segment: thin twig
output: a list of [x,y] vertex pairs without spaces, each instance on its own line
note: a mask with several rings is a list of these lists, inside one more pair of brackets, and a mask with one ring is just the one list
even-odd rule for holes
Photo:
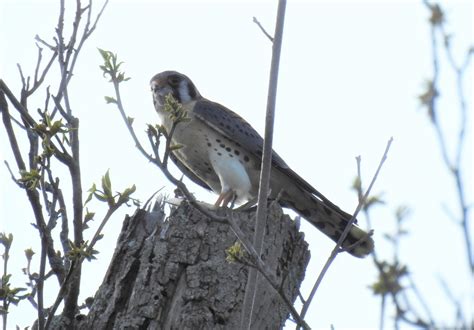
[[37,36],[36,34],[35,39],[38,43],[42,44],[51,50],[51,51],[56,52],[56,47],[55,47],[48,43],[44,40],[38,35]]
[[384,329],[385,319],[386,300],[386,295],[384,294],[382,295],[381,296],[381,302],[380,315],[379,326],[379,330],[383,330]]
[[75,262],[73,259],[70,264],[70,266],[68,272],[67,272],[63,282],[62,282],[55,301],[49,310],[47,319],[45,324],[44,329],[48,330],[49,328],[55,313],[60,304],[63,299],[66,289],[66,287],[74,271],[75,267]]
[[168,163],[169,157],[171,150],[171,145],[172,141],[171,137],[173,136],[176,129],[178,123],[177,122],[173,122],[169,134],[168,132],[169,137],[166,140],[165,152],[164,153],[162,163],[163,167],[166,168]]
[[[469,215],[462,178],[462,157],[464,154],[464,147],[466,127],[468,120],[467,108],[464,94],[463,77],[467,69],[473,54],[472,49],[468,50],[462,65],[458,66],[454,58],[449,40],[449,37],[444,28],[444,21],[440,19],[440,22],[431,23],[431,32],[433,67],[433,88],[436,89],[438,85],[439,67],[438,63],[439,51],[437,41],[437,31],[439,31],[444,40],[444,49],[447,55],[448,62],[456,76],[456,88],[458,96],[460,114],[455,155],[452,161],[449,157],[446,144],[447,142],[440,124],[438,120],[432,121],[438,140],[444,162],[454,180],[460,209],[459,222],[463,233],[467,256],[471,274],[474,274],[474,255],[472,239],[470,232],[470,222]],[[436,112],[437,98],[433,96],[430,106],[434,114]],[[424,3],[432,13],[435,9],[439,5],[431,5],[429,1],[425,0]]]
[[[37,123],[31,116],[28,111],[17,99],[3,80],[0,79],[0,90],[3,91],[15,108],[20,114],[25,124],[25,129],[27,130],[31,128],[36,127]],[[67,165],[71,160],[69,155],[63,153],[58,151],[56,146],[52,141],[48,141],[50,142],[52,148],[57,151],[53,154],[58,160]],[[41,136],[41,138],[45,138],[45,136]],[[9,115],[10,119],[12,117]]]
[[37,61],[34,72],[34,81],[35,83],[38,79],[38,74],[42,59],[42,51],[43,49],[37,45],[38,51]]
[[117,101],[116,104],[129,132],[133,139],[136,147],[142,154],[146,158],[151,162],[155,162],[156,163],[154,158],[149,154],[147,153],[141,144],[135,132],[131,123],[130,123],[125,111],[123,105],[121,98],[120,88],[119,86],[119,82],[115,80],[112,80]]
[[[78,30],[81,17],[80,0],[76,0],[76,11],[69,42],[66,46],[64,39],[64,28],[65,4],[65,0],[60,0],[58,21],[56,29],[57,38],[56,40],[58,56],[58,62],[60,69],[60,80],[58,90],[56,94],[57,103],[64,98],[65,109],[67,114],[66,118],[69,128],[69,136],[71,148],[71,155],[66,165],[69,171],[72,183],[73,205],[73,216],[72,216],[74,239],[74,245],[79,246],[83,240],[82,215],[83,211],[82,198],[82,190],[81,175],[79,161],[79,143],[78,134],[79,124],[77,119],[73,117],[68,94],[68,84],[67,77],[73,74],[72,68],[69,68],[69,62],[74,46]],[[63,282],[60,292],[62,301],[62,287],[66,282],[68,289],[67,295],[64,296],[64,306],[63,315],[69,319],[73,318],[76,309],[81,276],[79,264],[75,277],[67,276]],[[47,322],[48,326],[54,314],[55,310],[51,309],[49,313]]]
[[[31,96],[42,84],[53,63],[57,56],[57,52],[56,51],[52,54],[50,59],[43,70],[41,74],[38,79],[38,73],[41,61],[41,51],[39,51],[38,60],[37,65],[35,69],[35,75],[33,85],[26,93],[27,96]],[[37,47],[41,50],[39,46]]]
[[20,183],[18,179],[16,179],[10,167],[9,163],[5,160],[4,161],[5,166],[6,164],[7,169],[10,174],[12,181],[13,181],[21,188],[23,188],[22,184]]
[[0,89],[4,92],[6,96],[20,114],[22,118],[26,122],[28,127],[33,127],[36,125],[36,121],[31,117],[27,110],[17,99],[2,79],[0,79]]
[[[72,180],[74,217],[73,218],[75,239],[76,243],[82,242],[82,185],[80,179],[78,120],[72,116],[72,112],[69,103],[67,85],[73,75],[73,70],[80,50],[85,40],[90,36],[103,12],[108,1],[106,1],[91,28],[91,1],[89,1],[86,29],[82,35],[79,34],[79,27],[84,11],[81,7],[81,0],[76,0],[76,13],[68,45],[64,45],[64,25],[65,1],[61,0],[57,29],[56,48],[50,45],[37,36],[38,55],[31,87],[29,75],[26,79],[19,65],[22,87],[20,101],[18,101],[5,83],[0,80],[0,110],[14,156],[19,170],[28,172],[27,166],[24,161],[13,130],[11,126],[11,121],[18,122],[9,114],[5,94],[20,114],[30,142],[29,163],[29,170],[37,169],[38,161],[38,135],[49,143],[55,157],[69,167]],[[67,252],[66,244],[68,233],[66,209],[63,196],[59,188],[59,180],[54,180],[49,165],[49,159],[40,166],[42,179],[40,188],[43,195],[45,207],[50,216],[46,225],[38,190],[24,187],[35,215],[36,223],[41,239],[41,252],[39,276],[36,287],[38,303],[38,326],[40,330],[45,327],[44,318],[43,286],[46,278],[46,257],[48,257],[50,265],[61,284],[68,284],[69,291],[65,300],[64,315],[70,319],[74,316],[77,304],[80,276],[75,276],[75,282],[71,284],[68,280],[70,275],[66,277],[61,258],[56,253],[51,235],[51,230],[58,217],[58,212],[62,214],[63,226],[60,236],[64,251]],[[60,102],[63,98],[65,105],[65,112],[69,116],[64,116],[69,125],[72,155],[68,154],[62,142],[55,136],[59,149],[49,140],[50,136],[43,135],[35,130],[37,123],[28,112],[27,100],[42,84],[56,58],[60,64],[61,72],[60,86],[55,100],[57,108],[62,110]],[[42,68],[43,53],[40,44],[44,45],[53,52],[46,65]],[[46,111],[50,94],[48,88],[45,106]],[[45,171],[48,173],[49,183],[44,181]],[[52,319],[53,311],[47,321],[47,327]],[[56,203],[59,203],[61,211],[56,210]],[[74,46],[80,36],[79,47]],[[49,199],[49,193],[52,193],[52,200]],[[95,236],[92,243],[98,240]],[[80,269],[79,264],[75,272]]]
[[454,295],[445,280],[441,277],[438,277],[444,292],[449,300],[453,305],[455,308],[456,313],[456,317],[457,321],[461,324],[456,328],[464,329],[468,329],[469,327],[468,322],[467,324],[467,319],[464,315],[462,307],[460,302]]
[[256,17],[253,17],[253,21],[260,29],[268,39],[272,42],[274,42],[274,38],[269,34],[258,20]]
[[69,269],[67,274],[63,282],[61,285],[55,301],[50,309],[45,327],[45,329],[48,329],[56,311],[63,299],[66,292],[66,289],[70,283],[71,278],[77,276],[81,265],[85,258],[85,255],[91,255],[94,247],[97,242],[100,238],[104,227],[112,215],[120,206],[120,204],[113,205],[115,206],[109,208],[106,214],[102,220],[93,237],[84,254],[82,254],[76,259],[71,261]]
[[[108,4],[109,0],[106,0],[103,5],[96,17],[94,23],[90,25],[91,21],[92,7],[92,0],[90,0],[88,6],[86,7],[87,11],[87,21],[84,28],[83,34],[75,50],[74,55],[70,63],[69,71],[73,72],[72,71],[75,67],[76,62],[79,54],[85,42],[95,30],[98,23],[100,19]],[[67,84],[70,80],[72,78],[72,74],[67,77]]]
[[47,248],[45,240],[41,240],[40,266],[39,272],[39,276],[37,280],[37,299],[38,307],[37,311],[38,321],[38,329],[44,329],[45,322],[43,292],[44,292],[44,280],[46,261],[46,254]]
[[342,243],[345,239],[356,219],[357,215],[361,209],[365,204],[372,188],[387,157],[393,138],[390,138],[387,143],[384,153],[380,161],[377,169],[361,201],[359,201],[358,205],[352,217],[346,226],[337,243],[330,255],[319,275],[316,281],[306,302],[303,306],[301,313],[301,318],[305,316],[317,290],[330,266],[337,256],[339,254]]
[[[78,31],[83,11],[80,0],[76,0],[76,13],[68,45],[64,45],[64,23],[65,1],[61,0],[57,29],[56,48],[50,45],[37,36],[38,43],[44,45],[53,52],[45,67],[41,71],[42,55],[42,49],[37,43],[38,55],[32,85],[30,87],[30,76],[26,80],[20,67],[20,74],[23,85],[20,101],[15,98],[4,82],[0,80],[0,92],[4,102],[4,92],[20,114],[25,126],[30,142],[30,169],[36,169],[38,150],[37,144],[38,134],[34,129],[37,124],[27,111],[27,98],[35,92],[42,84],[54,61],[58,59],[61,70],[61,78],[58,92],[55,99],[56,109],[62,110],[60,103],[63,98],[65,105],[65,111],[61,111],[68,123],[72,154],[68,154],[62,142],[55,136],[59,149],[54,144],[46,135],[39,137],[46,139],[54,152],[54,156],[68,167],[71,175],[73,188],[74,230],[74,239],[76,243],[82,242],[82,186],[80,178],[78,120],[72,116],[72,112],[69,103],[67,84],[73,75],[73,71],[81,46],[90,35],[105,8],[106,2],[96,19],[91,30],[90,25],[91,14],[89,10],[87,28],[80,38],[79,47],[75,47],[79,35]],[[65,246],[68,234],[66,210],[63,196],[57,185],[58,181],[54,181],[48,167],[46,169],[50,178],[50,185],[43,181],[42,186],[46,209],[50,214],[49,224],[45,223],[39,198],[38,191],[25,189],[32,205],[41,239],[42,247],[40,266],[40,274],[37,286],[39,328],[44,329],[43,285],[45,278],[45,261],[47,255],[51,266],[57,276],[59,282],[68,284],[69,291],[65,301],[64,315],[70,319],[74,316],[76,308],[80,277],[76,275],[72,284],[66,278],[62,263],[54,248],[50,230],[58,216],[55,205],[59,201],[63,223],[63,227],[60,235],[64,251],[68,252]],[[26,171],[26,167],[21,155],[15,136],[10,123],[12,117],[8,113],[7,108],[0,105],[5,110],[3,118],[4,124],[7,129],[13,152],[20,170]],[[53,199],[51,203],[45,194],[47,189],[52,193]],[[49,95],[48,89],[45,107],[46,112]],[[47,320],[48,325],[52,318],[54,311]],[[50,166],[43,164],[42,172],[44,176],[45,166]],[[91,9],[90,2],[87,9]],[[80,264],[75,270],[79,270]]]
[[[11,246],[11,240],[8,245],[4,244],[4,253],[2,254],[3,260],[3,272],[1,280],[2,286],[2,290],[3,288],[4,280],[8,275],[8,267],[9,253]],[[9,299],[3,299],[3,306],[2,321],[3,325],[2,329],[5,330],[7,329],[8,312],[10,301],[9,303]]]
[[[259,184],[255,228],[253,244],[259,255],[261,255],[263,245],[264,233],[267,217],[267,199],[269,187],[271,170],[273,131],[278,81],[279,66],[282,43],[286,4],[286,0],[279,0],[275,28],[275,40],[273,40],[272,57],[267,102],[265,126],[265,132]],[[254,310],[254,305],[258,290],[258,274],[255,270],[251,268],[248,275],[246,288],[242,307],[241,320],[241,329],[251,329]],[[266,33],[259,23],[257,23],[265,34]],[[254,17],[254,21],[258,22]]]
[[[45,266],[45,259],[47,254],[51,267],[60,281],[61,281],[63,275],[63,271],[60,259],[54,250],[51,234],[47,227],[43,216],[42,209],[37,190],[25,188],[25,190],[31,205],[35,218],[38,229],[40,231],[41,245],[40,277],[38,280],[37,290],[38,300],[38,323],[39,329],[43,329],[44,321],[43,296],[43,285],[41,275],[42,273],[44,276]],[[13,151],[19,170],[26,171],[26,166],[23,160],[16,138],[15,134],[11,125],[10,117],[8,111],[8,106],[2,88],[0,91],[0,112],[2,113],[3,123],[6,129],[12,151]]]
[[[74,241],[77,246],[80,245],[83,239],[83,218],[82,185],[79,152],[79,120],[73,116],[69,98],[68,86],[69,82],[72,77],[76,62],[82,46],[91,34],[94,29],[108,2],[106,1],[96,18],[94,25],[91,32],[90,26],[91,12],[91,2],[84,10],[81,6],[80,0],[76,0],[76,5],[75,16],[72,24],[73,28],[67,45],[65,45],[63,32],[64,28],[64,23],[65,1],[60,0],[60,13],[57,28],[57,40],[56,38],[59,65],[61,70],[61,78],[58,91],[54,99],[57,108],[63,115],[67,121],[70,129],[69,134],[71,150],[70,162],[67,164],[72,181],[73,203],[73,223]],[[74,279],[73,283],[65,282],[69,285],[69,290],[68,294],[65,298],[65,306],[63,314],[68,318],[73,318],[77,304],[77,299],[79,292],[81,263],[79,263],[74,271],[75,273],[73,277],[67,277]],[[87,9],[87,21],[83,32],[79,35],[79,30],[81,19]],[[64,100],[64,111],[60,105],[61,100]]]
[[25,79],[25,77],[22,70],[21,65],[17,63],[17,67],[19,71],[20,76],[23,88],[23,90],[28,89],[27,83]]
[[410,284],[410,287],[426,314],[428,318],[427,322],[425,323],[429,323],[431,327],[435,328],[435,322],[427,303],[412,278],[410,274],[409,275],[408,273],[407,278]]
[[[42,234],[41,239],[46,241],[45,245],[49,248],[47,252],[50,265],[60,283],[62,281],[64,274],[62,267],[61,260],[56,254],[53,245],[51,234],[47,229],[41,208],[42,208],[37,190],[25,189],[27,195],[33,211],[38,228]],[[5,91],[3,81],[0,80],[0,111],[10,144],[10,146],[17,164],[19,171],[26,171],[26,166],[21,153],[15,134],[11,125],[10,117],[7,103],[5,97],[6,93],[2,93]]]
[[[434,328],[434,321],[430,313],[427,305],[420,293],[414,286],[411,287],[419,301],[424,307],[427,313],[429,320],[427,321],[423,320],[415,315],[416,319],[412,319],[408,317],[406,311],[415,311],[409,305],[407,297],[405,297],[406,306],[402,308],[402,303],[398,296],[398,291],[392,290],[386,290],[389,292],[381,293],[380,320],[379,328],[383,329],[385,322],[386,299],[389,294],[391,297],[396,311],[395,324],[396,329],[398,326],[398,322],[402,320],[409,324]],[[371,255],[374,264],[377,269],[384,284],[387,285],[392,281],[383,267],[383,262],[377,257],[377,250],[374,250]],[[361,166],[360,157],[357,157],[357,169],[359,184],[357,187],[357,191],[359,198],[359,202],[363,196],[362,191],[362,187]],[[393,264],[397,265],[399,260],[398,251],[398,237],[397,235],[393,242],[392,241],[394,249]],[[371,220],[369,208],[364,207],[363,211],[369,228],[371,228]],[[399,236],[402,230],[400,227],[400,221],[397,221],[397,233]]]
[[[37,287],[35,283],[37,278],[37,277],[32,275],[31,270],[31,257],[27,259],[27,263],[26,272],[25,272],[28,278],[28,284],[31,288],[31,291],[27,299],[35,309],[38,309],[38,305],[35,300],[35,298],[37,291]],[[50,274],[54,274],[51,271]]]

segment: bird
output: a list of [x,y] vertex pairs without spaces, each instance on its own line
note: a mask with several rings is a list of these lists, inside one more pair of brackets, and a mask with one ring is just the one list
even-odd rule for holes
[[[226,206],[236,203],[241,203],[257,198],[264,139],[248,122],[236,113],[222,105],[207,99],[202,96],[190,78],[176,71],[164,71],[153,76],[150,83],[154,106],[163,127],[169,133],[173,127],[171,138],[172,145],[180,145],[170,152],[170,158],[189,179],[205,189],[215,192],[218,196],[215,206]],[[352,216],[342,210],[318,191],[287,165],[276,152],[272,150],[272,160],[270,176],[269,199],[277,199],[281,206],[293,210],[334,241],[337,242]],[[363,258],[374,250],[374,242],[370,234],[363,230],[354,223],[341,246],[353,256]],[[187,118],[176,124],[165,105],[170,96],[183,108]]]

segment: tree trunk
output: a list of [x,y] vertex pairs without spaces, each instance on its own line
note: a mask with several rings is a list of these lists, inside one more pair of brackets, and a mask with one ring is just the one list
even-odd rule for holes
[[[210,220],[184,201],[180,206],[173,210],[166,222],[163,210],[148,212],[139,209],[133,216],[125,219],[113,258],[103,282],[95,296],[90,311],[76,326],[81,329],[239,329],[241,310],[249,267],[240,263],[226,261],[226,249],[233,245],[237,240],[229,225]],[[267,224],[262,259],[274,273],[290,300],[295,301],[310,255],[303,234],[299,232],[295,224],[275,202],[271,204]],[[278,295],[261,276],[258,295],[255,303],[253,329],[276,329],[282,327],[289,315],[288,309]],[[245,234],[252,238],[255,215],[255,210],[235,212],[235,219]]]

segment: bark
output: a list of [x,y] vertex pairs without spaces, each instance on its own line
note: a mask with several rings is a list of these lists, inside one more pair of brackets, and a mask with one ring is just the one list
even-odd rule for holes
[[[236,242],[236,237],[228,225],[210,220],[184,201],[166,220],[163,211],[147,212],[139,210],[132,216],[125,219],[113,258],[88,314],[76,326],[80,329],[239,329],[240,316],[249,267],[240,263],[227,261],[225,250]],[[309,258],[308,246],[293,220],[282,213],[281,207],[274,203],[269,210],[262,258],[273,271],[291,301],[295,301]],[[261,278],[252,329],[274,329],[282,327],[289,315],[288,310],[278,295],[265,280]],[[255,210],[236,212],[235,219],[245,234],[251,237],[255,218]]]

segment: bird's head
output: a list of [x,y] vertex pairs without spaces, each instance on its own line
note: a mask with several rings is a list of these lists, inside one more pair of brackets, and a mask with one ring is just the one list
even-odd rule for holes
[[164,105],[165,97],[170,94],[180,103],[185,104],[194,100],[201,98],[201,95],[191,80],[185,75],[175,71],[165,71],[155,75],[150,82],[151,89],[153,96],[155,107],[160,107]]

